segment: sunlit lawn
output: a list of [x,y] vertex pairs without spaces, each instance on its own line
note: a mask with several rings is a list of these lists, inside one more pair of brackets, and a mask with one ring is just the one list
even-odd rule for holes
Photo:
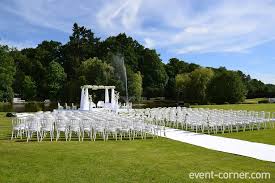
[[258,111],[275,112],[275,104],[226,104],[224,105],[194,105],[191,107],[202,108],[216,109],[220,109],[231,110],[229,109],[236,110],[243,110]]
[[251,99],[247,99],[243,102],[245,103],[250,104],[257,104],[259,101],[268,100],[268,98],[253,98]]
[[[265,180],[265,182],[275,182],[275,163],[261,161],[250,158],[214,151],[175,141],[162,138],[155,139],[128,141],[109,141],[105,142],[101,141],[92,142],[88,141],[80,142],[76,141],[66,142],[62,141],[56,142],[45,141],[39,143],[35,141],[29,143],[12,141],[8,140],[10,133],[10,121],[4,117],[4,113],[0,113],[0,182],[94,182],[224,182],[224,180],[215,179],[213,180],[190,180],[188,174],[191,172],[207,172],[211,171],[218,172],[271,172],[271,180]],[[261,135],[255,136],[249,134],[248,139],[257,140],[263,139]],[[230,182],[240,182],[240,180],[233,180],[231,178]],[[243,182],[253,182],[252,180],[241,180]],[[267,132],[262,130],[263,134]],[[254,182],[259,182],[259,180],[255,180]]]

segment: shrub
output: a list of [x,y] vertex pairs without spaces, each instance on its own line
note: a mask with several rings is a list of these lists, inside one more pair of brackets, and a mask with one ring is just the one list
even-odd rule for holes
[[268,103],[270,102],[266,99],[265,100],[261,100],[257,102],[259,103]]
[[6,117],[15,117],[17,116],[13,113],[10,112],[6,113]]
[[190,104],[188,103],[184,103],[184,107],[190,108]]

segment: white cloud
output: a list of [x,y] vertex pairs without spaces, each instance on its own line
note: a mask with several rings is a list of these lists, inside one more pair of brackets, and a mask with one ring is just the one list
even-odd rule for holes
[[155,47],[155,43],[152,39],[148,38],[145,38],[144,41],[144,46],[147,48],[154,48]]
[[256,78],[267,84],[275,84],[275,74],[271,73],[252,73],[250,74],[252,78]]
[[19,42],[8,40],[0,39],[0,45],[7,45],[12,48],[18,48],[16,49],[20,50],[24,48],[32,48],[36,47],[35,43],[34,43],[31,41],[23,41]]
[[104,5],[100,9],[96,14],[97,22],[100,28],[104,30],[105,31],[112,31],[116,33],[123,31],[131,31],[135,29],[135,27],[138,27],[139,21],[137,16],[142,0],[134,0],[136,1],[128,0],[116,0],[118,1],[113,1],[109,2]]
[[80,2],[77,2],[72,0],[60,1],[50,0],[46,1],[28,0],[12,0],[7,3],[0,2],[0,8],[8,12],[20,17],[29,23],[36,26],[40,27],[44,27],[57,30],[64,32],[69,33],[71,32],[72,24],[76,21],[82,19],[82,23],[86,24],[90,26],[92,25],[90,19],[91,15],[93,15],[93,9],[97,5],[90,4],[88,0],[84,0]]
[[[179,56],[190,53],[196,54],[213,52],[218,53],[229,52],[248,53],[254,47],[275,40],[275,0],[195,0],[84,0],[79,1],[71,0],[49,0],[45,1],[31,0],[12,0],[8,1],[0,1],[0,24],[1,38],[8,28],[18,31],[24,30],[28,35],[25,39],[21,37],[22,42],[14,41],[16,38],[9,39],[4,35],[5,40],[1,40],[0,44],[6,44],[10,46],[15,46],[21,49],[25,47],[35,47],[34,43],[30,41],[33,31],[52,29],[66,34],[71,33],[72,25],[75,22],[90,28],[95,32],[97,36],[105,37],[124,32],[136,39],[147,47],[162,50],[171,55]],[[257,73],[251,76],[257,77],[263,81],[275,83],[273,74],[264,73],[264,74]],[[17,19],[20,23],[10,21],[1,15],[9,16],[10,14],[15,15]],[[226,65],[224,62],[220,65]]]
[[170,52],[178,54],[195,53],[220,52],[246,52],[251,48],[264,43],[275,39],[275,1],[271,0],[243,0],[240,4],[240,0],[219,0],[215,1],[185,0],[148,0],[105,0],[105,1],[93,0],[95,1],[85,0],[78,2],[71,0],[48,1],[26,0],[14,0],[9,3],[0,3],[2,9],[21,17],[25,20],[34,25],[54,29],[68,33],[71,32],[71,27],[73,22],[78,22],[83,25],[90,27],[95,31],[107,36],[123,32],[141,41],[148,47],[162,48]]
[[[248,0],[244,0],[241,4],[238,0],[226,1],[218,1],[207,4],[199,10],[197,7],[202,1],[179,1],[175,0],[169,1],[160,1],[152,0],[150,1],[139,1],[135,3],[127,1],[112,1],[112,3],[102,7],[99,11],[98,16],[99,25],[103,28],[107,28],[107,31],[111,30],[114,32],[129,32],[129,34],[142,39],[146,45],[153,43],[158,48],[164,48],[170,51],[178,54],[216,52],[245,52],[249,49],[256,46],[275,39],[275,6],[274,1]],[[125,17],[133,17],[127,23],[123,23]],[[125,13],[125,9],[129,10],[129,14]]]

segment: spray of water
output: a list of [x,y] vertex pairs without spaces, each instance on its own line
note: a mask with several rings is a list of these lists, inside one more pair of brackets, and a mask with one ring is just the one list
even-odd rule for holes
[[124,57],[121,55],[117,54],[112,56],[112,64],[115,70],[115,72],[118,78],[119,79],[123,81],[125,89],[126,100],[126,104],[128,104],[129,100],[128,95],[128,86],[126,67],[125,68]]
[[126,69],[124,61],[124,58],[122,61],[123,65],[123,69],[125,84],[126,98],[126,103],[130,102],[129,101],[128,94],[128,83]]

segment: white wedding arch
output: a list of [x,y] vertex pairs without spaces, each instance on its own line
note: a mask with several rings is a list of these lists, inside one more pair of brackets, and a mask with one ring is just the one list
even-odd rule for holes
[[[92,108],[100,107],[101,108],[108,108],[114,111],[116,111],[119,107],[118,101],[119,97],[119,92],[115,91],[115,86],[111,86],[95,85],[83,85],[85,86],[81,86],[81,95],[80,106],[80,110],[84,110],[87,111],[92,110]],[[89,89],[93,90],[97,90],[102,89],[100,90],[105,90],[105,97],[104,101],[99,101],[97,104],[97,106],[93,101],[91,95],[89,95]],[[111,90],[111,101],[109,98],[109,90]]]

